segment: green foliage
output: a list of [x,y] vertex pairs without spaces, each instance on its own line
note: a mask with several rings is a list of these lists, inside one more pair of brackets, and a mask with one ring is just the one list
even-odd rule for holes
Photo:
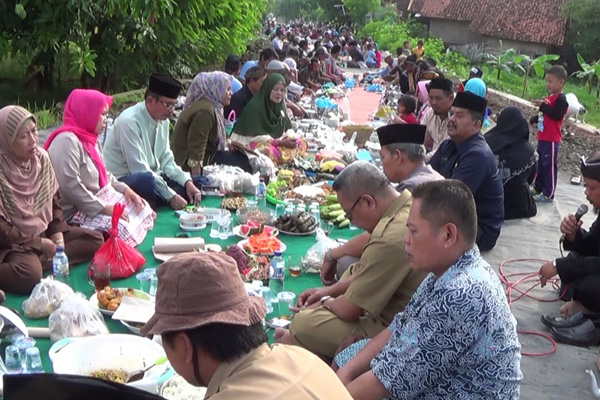
[[488,53],[484,53],[481,57],[486,62],[484,63],[494,68],[498,81],[501,77],[501,73],[503,72],[509,76],[514,70],[516,70],[524,74],[526,71],[524,67],[520,64],[520,60],[515,50],[511,48],[504,51],[502,40],[499,41],[500,51],[498,55]]
[[590,95],[592,91],[593,84],[594,78],[596,81],[596,105],[600,100],[600,62],[598,61],[591,64],[586,63],[583,57],[578,53],[577,58],[582,70],[575,73],[573,75],[578,78],[584,80],[586,89]]
[[570,25],[568,33],[568,43],[572,43],[576,51],[580,52],[586,59],[596,59],[600,58],[600,26],[598,23],[598,15],[600,15],[600,2],[596,0],[570,0],[565,6],[563,10],[565,14],[570,20]]
[[68,0],[58,1],[36,0],[20,0],[16,6],[0,2],[0,45],[8,43],[11,53],[31,52],[31,67],[43,69],[44,80],[50,85],[56,77],[54,69],[61,54],[66,54],[70,64],[69,69],[81,75],[81,85],[96,87],[106,91],[115,87],[120,89],[131,84],[138,87],[146,81],[149,74],[156,71],[170,72],[176,75],[191,75],[203,65],[222,61],[230,53],[243,51],[246,41],[255,35],[268,0]]
[[554,61],[559,60],[560,56],[552,54],[547,54],[538,57],[534,59],[526,55],[517,55],[514,60],[514,61],[522,66],[526,69],[523,80],[523,86],[522,97],[524,97],[527,93],[529,77],[531,76],[531,72],[534,71],[536,76],[539,78],[543,78],[545,74],[545,71],[551,67],[550,61]]
[[381,0],[343,0],[343,3],[346,8],[347,13],[349,14],[352,20],[355,24],[355,26],[362,26],[366,23],[369,16],[372,16],[372,14],[381,9]]

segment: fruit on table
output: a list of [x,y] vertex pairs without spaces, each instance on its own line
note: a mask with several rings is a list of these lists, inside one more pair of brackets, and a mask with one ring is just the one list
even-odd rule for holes
[[252,221],[249,221],[247,224],[241,225],[240,232],[241,230],[242,235],[247,236],[263,233],[263,232],[269,235],[271,235],[277,230],[274,228],[263,224],[259,224]]
[[250,253],[261,254],[271,254],[277,251],[281,248],[281,242],[276,238],[270,235],[265,233],[254,235],[249,238],[248,242],[244,245],[244,249],[248,250]]
[[281,231],[291,233],[307,233],[312,232],[318,227],[318,223],[313,216],[309,213],[305,211],[297,211],[291,214],[285,214],[279,217],[274,226]]
[[327,196],[328,203],[329,205],[320,207],[320,210],[322,218],[329,220],[337,224],[337,228],[344,228],[350,226],[350,221],[339,203],[337,203],[337,196]]
[[278,179],[285,180],[289,180],[294,178],[294,172],[290,170],[287,170],[283,169],[279,171],[278,175]]
[[345,165],[343,162],[335,160],[329,160],[331,161],[324,162],[321,166],[321,171],[324,172],[330,172],[339,171],[345,167]]

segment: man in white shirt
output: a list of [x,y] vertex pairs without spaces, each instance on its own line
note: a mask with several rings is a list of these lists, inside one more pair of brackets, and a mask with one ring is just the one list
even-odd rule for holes
[[429,100],[431,107],[423,116],[420,123],[427,127],[425,139],[425,145],[427,152],[428,161],[438,148],[442,142],[448,138],[448,124],[451,110],[454,99],[453,84],[449,79],[439,78],[435,78],[428,84]]

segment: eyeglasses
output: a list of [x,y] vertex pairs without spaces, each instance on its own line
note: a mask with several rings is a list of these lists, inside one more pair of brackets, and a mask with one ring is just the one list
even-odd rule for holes
[[167,109],[174,109],[176,102],[172,103],[167,103],[163,101],[158,98],[155,99],[160,103]]
[[363,195],[360,195],[348,212],[346,214],[348,218],[349,221],[352,221],[352,214],[354,209],[363,197]]

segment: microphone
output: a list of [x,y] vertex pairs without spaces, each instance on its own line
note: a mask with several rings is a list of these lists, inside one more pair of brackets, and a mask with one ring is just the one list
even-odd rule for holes
[[580,204],[575,214],[575,217],[578,222],[588,211],[588,206],[585,204]]
[[[578,207],[576,212],[575,215],[576,220],[579,221],[588,211],[588,206],[585,204],[580,204]],[[561,238],[561,241],[564,241],[566,239],[566,235],[563,234]]]

